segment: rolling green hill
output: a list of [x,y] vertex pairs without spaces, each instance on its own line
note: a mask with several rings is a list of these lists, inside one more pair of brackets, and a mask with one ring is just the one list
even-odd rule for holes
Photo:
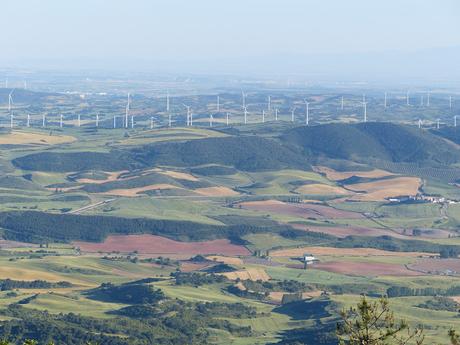
[[307,152],[322,155],[333,158],[347,159],[361,161],[372,159],[403,163],[422,163],[447,165],[460,161],[460,152],[454,149],[455,145],[427,131],[422,131],[413,127],[388,123],[369,122],[357,124],[331,124],[307,127],[299,127],[286,131],[280,138],[289,143],[300,146]]

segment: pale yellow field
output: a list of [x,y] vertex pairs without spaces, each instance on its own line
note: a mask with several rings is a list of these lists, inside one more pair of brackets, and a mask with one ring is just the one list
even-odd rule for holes
[[231,265],[243,265],[243,260],[239,258],[234,257],[218,256],[208,256],[207,259]]
[[380,178],[388,176],[393,176],[394,174],[380,169],[376,169],[369,171],[352,171],[342,172],[336,171],[330,168],[321,166],[317,166],[313,168],[317,172],[325,174],[328,179],[333,181],[342,180],[355,176],[365,178]]
[[421,185],[421,179],[417,177],[395,177],[395,178],[380,180],[372,182],[360,183],[345,186],[346,188],[356,192],[364,192],[361,194],[355,194],[351,199],[365,201],[383,201],[388,198],[404,195],[416,195]]
[[266,281],[270,280],[270,276],[267,274],[265,270],[257,268],[251,268],[249,269],[232,272],[222,273],[222,275],[226,276],[228,279],[233,280],[237,280],[238,278],[241,280],[251,280],[255,281],[259,280]]
[[174,171],[164,170],[166,171],[157,171],[161,174],[163,174],[176,179],[179,179],[191,181],[199,181],[199,179],[192,175],[187,173]]
[[[77,180],[77,182],[81,183],[85,183],[100,184],[108,182],[117,180],[121,174],[126,172],[128,171],[120,171],[116,172],[103,172],[107,174],[108,174],[107,178],[102,180],[97,179],[83,178]],[[127,178],[125,179],[129,179],[131,178]]]
[[351,192],[337,186],[333,186],[322,184],[306,184],[296,189],[296,192],[303,194],[322,195],[344,195],[351,194]]
[[223,196],[234,196],[239,195],[239,193],[227,187],[221,186],[215,186],[217,187],[212,187],[200,188],[193,190],[198,194],[204,196],[218,196],[216,197]]
[[135,197],[140,193],[147,191],[154,190],[176,189],[181,189],[178,187],[173,185],[167,184],[153,184],[155,185],[151,185],[142,187],[126,189],[116,189],[101,193],[97,193],[100,194],[109,195],[113,195],[129,197]]
[[18,131],[14,131],[7,134],[0,135],[0,145],[4,145],[8,144],[15,145],[36,144],[47,145],[53,145],[73,142],[78,140],[74,137],[66,135],[62,135],[56,134],[50,135],[42,133],[26,132]]

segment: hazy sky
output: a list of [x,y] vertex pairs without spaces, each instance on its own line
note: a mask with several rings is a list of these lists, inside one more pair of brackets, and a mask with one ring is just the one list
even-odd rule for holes
[[109,61],[120,61],[133,59],[152,60],[199,60],[252,58],[261,56],[350,55],[361,53],[392,52],[402,53],[441,47],[460,47],[460,1],[455,0],[209,0],[16,0],[1,2],[0,31],[1,61],[45,59],[103,59]]

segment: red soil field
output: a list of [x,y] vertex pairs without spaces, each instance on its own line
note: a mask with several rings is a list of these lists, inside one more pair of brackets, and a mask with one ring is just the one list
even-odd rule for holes
[[363,262],[339,261],[333,262],[316,263],[309,267],[316,269],[342,274],[358,276],[410,276],[423,275],[423,273],[409,270],[403,265],[386,263]]
[[414,263],[408,266],[409,268],[420,272],[432,274],[453,275],[460,275],[460,259],[449,259],[429,258],[421,259]]
[[299,224],[291,224],[296,229],[314,232],[323,233],[342,238],[352,235],[357,236],[368,236],[372,237],[385,236],[383,235],[390,236],[397,238],[407,239],[408,237],[392,231],[388,230],[374,228],[354,227],[342,226],[338,227],[314,226]]
[[181,242],[172,240],[164,237],[145,234],[143,235],[132,235],[110,236],[102,243],[80,242],[73,242],[73,245],[80,248],[82,252],[92,253],[103,252],[113,252],[128,253],[136,251],[140,254],[148,254],[163,255],[172,254],[189,255],[206,254],[239,255],[247,255],[251,253],[243,246],[231,244],[229,240],[223,239],[201,242]]
[[340,218],[355,219],[365,218],[362,214],[355,212],[339,210],[329,206],[314,204],[288,203],[280,202],[275,203],[259,202],[244,202],[239,204],[244,208],[247,209],[260,211],[270,213],[276,213],[290,215],[305,218],[321,218],[336,219]]

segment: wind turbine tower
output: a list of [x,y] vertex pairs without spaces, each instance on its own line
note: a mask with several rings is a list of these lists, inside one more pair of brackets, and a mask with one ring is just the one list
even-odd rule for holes
[[268,112],[271,113],[271,96],[268,96]]
[[166,99],[166,111],[169,112],[170,110],[170,103],[169,90],[167,90]]
[[97,113],[96,116],[96,127],[100,126],[99,125],[99,113]]
[[226,124],[228,127],[229,123],[229,114],[227,111],[226,116]]
[[387,92],[385,92],[384,95],[384,108],[387,108]]
[[305,113],[306,117],[305,119],[305,123],[308,127],[309,123],[309,105],[310,103],[306,100],[304,100],[305,104]]
[[420,118],[418,121],[418,128],[421,129],[422,125],[422,121]]
[[128,128],[129,113],[130,109],[130,93],[128,93],[126,109],[125,110],[125,128]]
[[248,107],[244,106],[244,124],[247,124],[247,117],[248,111],[247,113],[247,108]]
[[152,116],[151,118],[150,121],[151,119],[150,124],[150,129],[153,129],[154,125],[154,119]]
[[10,128],[13,129],[14,125],[14,116],[12,112],[10,115]]
[[362,102],[364,115],[364,122],[367,122],[367,102]]
[[115,130],[116,126],[116,116],[113,116],[113,127]]
[[27,122],[26,126],[29,127],[30,127],[30,114],[28,114],[27,117]]
[[171,127],[172,125],[172,117],[170,112],[168,115],[168,127]]
[[45,127],[46,125],[46,116],[44,113],[42,116],[42,127]]
[[296,107],[292,107],[294,108],[291,110],[291,122],[294,122],[295,120],[295,113]]
[[189,126],[190,126],[190,106],[188,106],[184,104],[184,106],[185,106],[187,110],[187,114],[186,125]]
[[78,114],[77,126],[80,127],[81,125],[81,116],[82,115]]
[[455,115],[454,118],[454,127],[457,127],[457,115]]
[[13,104],[13,100],[12,95],[14,91],[14,89],[12,90],[11,91],[8,96],[8,112],[11,112],[12,104]]
[[63,116],[61,113],[60,118],[60,128],[64,127],[63,126]]
[[406,96],[406,105],[409,106],[410,104],[410,96],[409,91],[407,91]]
[[278,108],[276,108],[275,111],[275,120],[278,121]]
[[437,122],[437,129],[441,128],[440,127],[440,120],[438,117]]
[[210,113],[209,120],[209,126],[212,127],[213,127],[213,117],[212,113]]
[[216,106],[217,113],[221,112],[220,111],[220,99],[219,95],[217,95]]
[[134,116],[131,116],[131,127],[133,130],[134,126]]

